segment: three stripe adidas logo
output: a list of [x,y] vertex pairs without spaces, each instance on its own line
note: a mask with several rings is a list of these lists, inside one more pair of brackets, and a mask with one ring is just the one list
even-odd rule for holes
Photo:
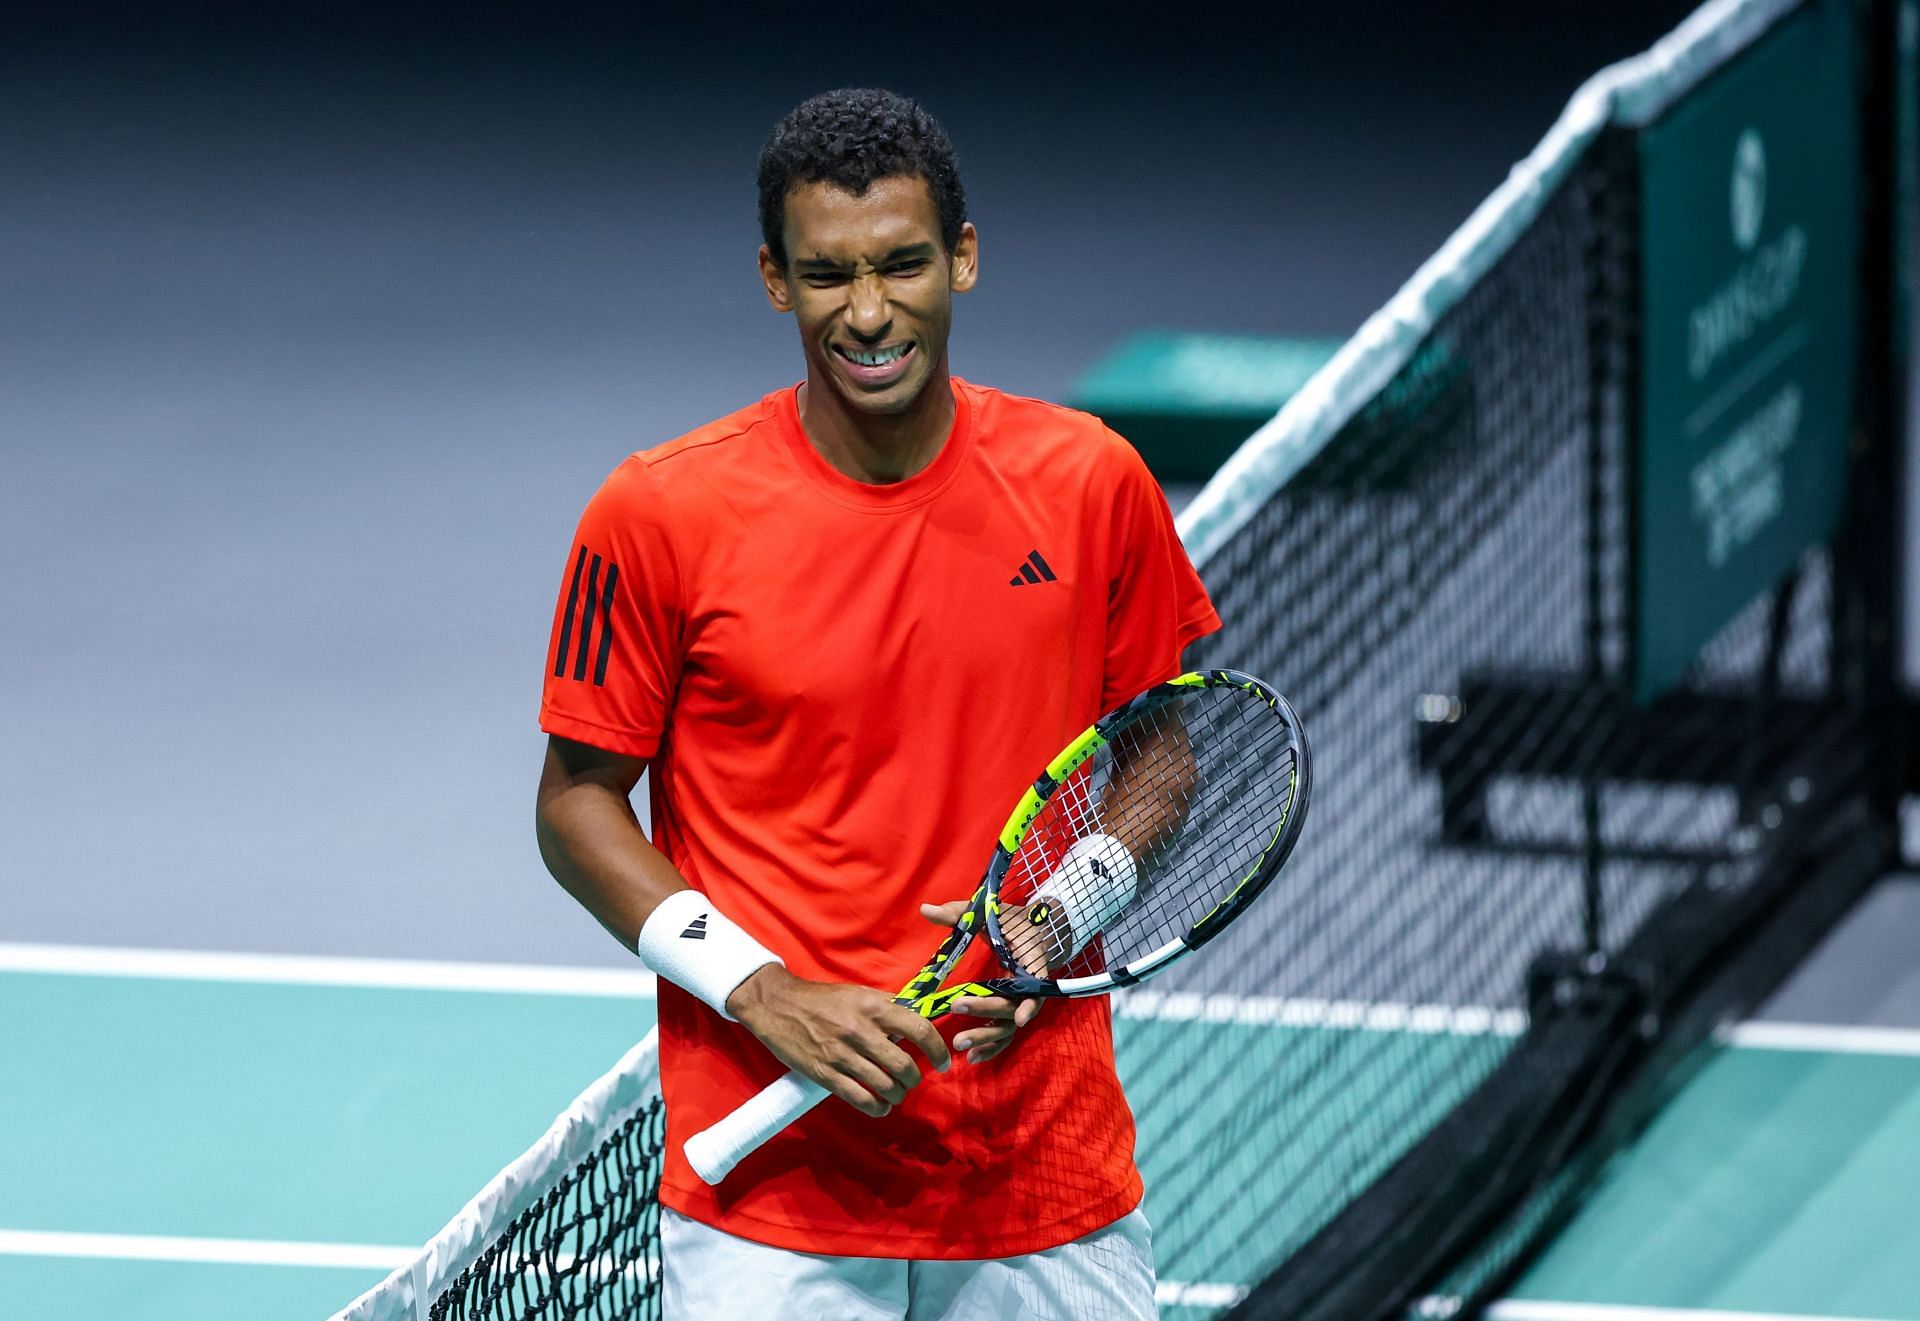
[[707,929],[708,915],[703,913],[692,921],[679,937],[683,939],[704,940]]
[[1010,586],[1017,587],[1037,584],[1043,581],[1051,582],[1057,580],[1057,576],[1037,549],[1031,551],[1019,570],[1010,580]]
[[[604,687],[613,638],[612,602],[619,574],[617,565],[581,545],[575,558],[553,671],[554,677],[566,677],[571,662],[571,678],[584,682],[587,678],[589,658],[593,658],[592,683]],[[585,587],[584,607],[582,603],[583,578]]]

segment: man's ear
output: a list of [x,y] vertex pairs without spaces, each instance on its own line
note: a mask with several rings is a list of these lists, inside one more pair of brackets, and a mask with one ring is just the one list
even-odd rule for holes
[[950,266],[950,287],[954,292],[961,293],[969,291],[977,282],[979,266],[977,231],[971,221],[963,224],[960,235],[953,248]]
[[785,272],[775,259],[768,246],[764,244],[758,249],[758,263],[761,279],[769,302],[775,311],[785,313],[793,311],[793,302],[790,288]]

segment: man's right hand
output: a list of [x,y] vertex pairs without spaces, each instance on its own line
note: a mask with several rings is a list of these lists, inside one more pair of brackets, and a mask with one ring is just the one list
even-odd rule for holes
[[923,1076],[920,1067],[897,1042],[911,1043],[942,1073],[951,1065],[950,1050],[933,1024],[875,989],[846,984],[817,982],[798,978],[778,964],[767,964],[745,980],[727,998],[727,1011],[761,1040],[776,1057],[864,1113],[876,1117],[887,1114]]

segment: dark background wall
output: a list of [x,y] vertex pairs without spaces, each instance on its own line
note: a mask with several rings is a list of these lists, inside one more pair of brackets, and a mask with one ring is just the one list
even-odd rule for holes
[[922,97],[955,136],[983,245],[984,283],[959,308],[955,369],[1006,389],[1054,397],[1126,331],[1147,327],[1343,336],[1388,296],[1535,142],[1585,75],[1648,44],[1687,12],[1680,3],[1219,5],[1189,16],[1168,6],[684,7],[177,6],[8,11],[0,50],[0,659],[0,938],[617,964],[625,957],[545,878],[532,844],[529,805],[541,742],[533,721],[552,595],[579,505],[617,460],[797,378],[791,326],[767,311],[754,281],[753,160],[771,122],[805,94],[845,82],[886,84]]

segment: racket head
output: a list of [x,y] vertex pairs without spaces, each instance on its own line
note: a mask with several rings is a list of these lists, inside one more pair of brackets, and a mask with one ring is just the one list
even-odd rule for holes
[[[1016,996],[1077,996],[1103,994],[1156,974],[1216,937],[1272,882],[1301,836],[1311,789],[1310,755],[1305,733],[1290,703],[1266,682],[1236,670],[1217,669],[1187,673],[1143,692],[1084,731],[1049,764],[1009,817],[987,871],[979,926],[1008,975],[988,981],[995,993]],[[1091,930],[1073,932],[1069,948],[1036,943],[1021,927],[1060,920],[1054,910],[1063,901]],[[1082,873],[1100,877],[1093,895],[1071,893],[1076,843],[1097,836],[1101,840],[1092,853],[1081,843]],[[1130,887],[1109,881],[1102,855],[1131,871]],[[1124,846],[1125,855],[1110,853],[1112,841]]]

